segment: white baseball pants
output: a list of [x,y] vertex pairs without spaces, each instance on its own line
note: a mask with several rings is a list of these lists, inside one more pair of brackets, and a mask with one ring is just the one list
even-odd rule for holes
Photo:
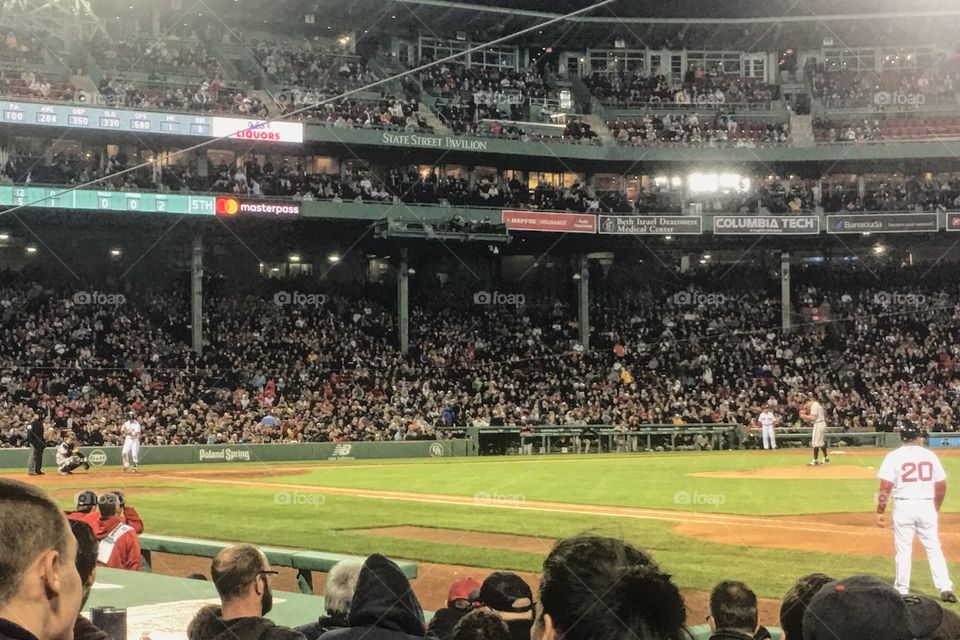
[[764,425],[761,427],[763,447],[765,449],[777,449],[774,426],[770,425]]
[[896,500],[893,518],[895,546],[896,550],[896,575],[895,586],[901,594],[908,594],[911,579],[913,536],[917,535],[926,551],[935,587],[941,592],[953,590],[953,584],[949,577],[947,564],[938,535],[938,516],[933,500],[903,500]]
[[123,467],[128,468],[132,462],[133,466],[138,466],[139,462],[139,454],[140,444],[139,440],[131,438],[125,438],[121,454]]

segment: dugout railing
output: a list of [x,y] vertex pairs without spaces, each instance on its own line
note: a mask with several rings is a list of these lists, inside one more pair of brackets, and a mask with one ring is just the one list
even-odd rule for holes
[[[366,556],[355,556],[336,553],[290,549],[264,546],[258,546],[273,567],[288,567],[297,571],[297,582],[302,593],[310,594],[314,593],[313,572],[327,573],[338,563],[350,560],[363,562]],[[143,571],[152,572],[152,552],[158,552],[211,559],[233,543],[219,541],[148,534],[140,534],[139,539],[143,564]],[[409,580],[417,577],[417,563],[395,560],[403,573]]]

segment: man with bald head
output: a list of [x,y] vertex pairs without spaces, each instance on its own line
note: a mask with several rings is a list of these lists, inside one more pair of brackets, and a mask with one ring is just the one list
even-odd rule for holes
[[289,628],[278,626],[264,617],[272,609],[272,594],[269,582],[278,572],[271,570],[267,557],[253,545],[242,544],[225,548],[214,558],[211,569],[212,578],[222,602],[221,608],[210,606],[200,610],[188,627],[188,640],[305,640],[303,635]]
[[65,517],[57,505],[39,488],[17,481],[0,479],[0,640],[73,640],[74,625],[81,606],[82,584],[76,565],[77,544]]

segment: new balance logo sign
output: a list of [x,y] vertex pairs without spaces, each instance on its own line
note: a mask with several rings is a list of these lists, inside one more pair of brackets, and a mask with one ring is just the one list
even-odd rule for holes
[[348,458],[351,456],[352,448],[352,444],[348,443],[342,444],[337,444],[334,448],[332,453],[330,457],[331,460]]

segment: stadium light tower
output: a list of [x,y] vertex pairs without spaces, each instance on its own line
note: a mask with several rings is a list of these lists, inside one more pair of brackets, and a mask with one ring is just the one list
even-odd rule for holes
[[35,0],[0,0],[0,23],[17,30],[29,31],[40,30],[59,38],[65,43],[80,37],[88,38],[97,32],[103,25],[91,7],[89,0],[44,0],[39,2]]

